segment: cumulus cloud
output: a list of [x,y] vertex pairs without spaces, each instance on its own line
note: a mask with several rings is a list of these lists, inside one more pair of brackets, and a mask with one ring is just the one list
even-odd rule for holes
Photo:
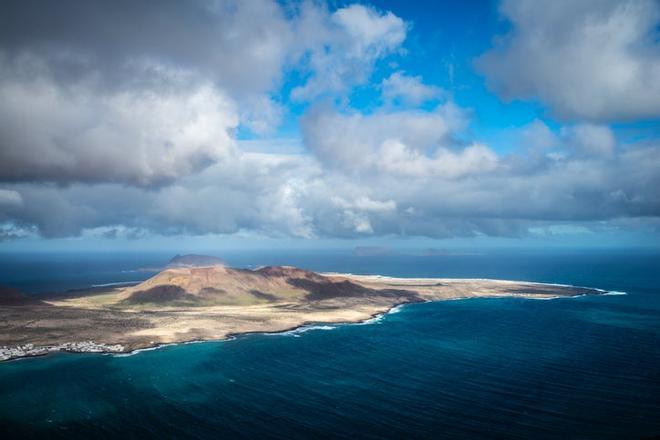
[[403,111],[371,114],[366,116],[358,113],[344,114],[335,111],[328,107],[321,107],[306,116],[302,123],[305,143],[318,158],[329,167],[350,172],[369,173],[382,173],[403,176],[438,176],[453,178],[473,173],[494,170],[497,166],[497,156],[485,145],[473,144],[464,147],[456,146],[452,137],[465,123],[465,114],[452,103],[446,103],[429,112],[421,111]]
[[[7,181],[96,182],[116,181],[140,185],[148,185],[171,181],[198,171],[212,163],[231,155],[234,145],[232,133],[238,125],[238,117],[233,102],[211,84],[202,83],[181,87],[176,72],[159,73],[164,87],[133,89],[101,93],[91,84],[84,82],[69,87],[58,84],[47,69],[34,60],[20,60],[17,65],[0,64],[0,179]],[[26,70],[33,75],[20,75]]]
[[286,17],[281,6],[270,0],[177,2],[167,0],[156,7],[150,2],[126,1],[110,4],[100,1],[65,0],[56,4],[10,1],[4,2],[0,23],[0,180],[70,183],[83,182],[115,182],[142,186],[167,183],[194,173],[233,154],[235,132],[240,124],[258,133],[266,133],[279,124],[283,108],[269,96],[279,81],[291,51],[292,19]]
[[211,80],[221,88],[231,92],[234,97],[268,92],[279,79],[293,38],[292,27],[283,10],[276,2],[269,0],[236,0],[183,2],[166,0],[157,4],[141,0],[120,0],[110,3],[100,0],[65,0],[45,4],[36,0],[8,0],[3,2],[3,12],[0,18],[0,47],[11,57],[27,52],[32,53],[46,60],[61,81],[68,82],[93,71],[99,75],[107,88],[145,79],[135,77],[129,64],[146,60],[166,66],[184,66]]
[[122,1],[109,6],[106,2],[69,0],[47,5],[10,1],[4,3],[0,26],[0,181],[56,182],[61,184],[111,182],[144,186],[170,183],[232,156],[235,149],[234,135],[240,126],[260,135],[271,133],[279,124],[286,109],[273,98],[284,70],[305,65],[310,77],[294,94],[307,99],[326,92],[334,93],[366,79],[377,60],[398,48],[405,37],[406,25],[391,12],[380,12],[368,6],[350,5],[331,12],[321,3],[306,2],[289,10],[272,0],[165,2],[156,7],[148,1]]
[[373,200],[368,197],[363,195],[354,200],[347,200],[338,195],[331,195],[330,200],[331,204],[339,215],[341,228],[345,230],[349,234],[354,233],[358,235],[371,234],[374,232],[370,219],[370,213],[374,213],[378,215],[394,213],[396,209],[396,203],[392,200],[381,201],[377,200]]
[[245,230],[256,231],[269,235],[308,237],[313,235],[300,205],[298,191],[304,191],[302,184],[313,180],[318,168],[305,157],[238,152],[232,161],[219,162],[196,174],[181,178],[173,184],[150,188],[107,183],[91,185],[78,183],[62,186],[27,183],[18,183],[8,186],[7,190],[18,193],[23,201],[21,208],[12,210],[1,209],[7,216],[5,220],[27,225],[35,225],[41,235],[47,237],[76,236],[95,229],[120,226],[136,231],[167,235],[231,234]]
[[416,106],[428,101],[440,98],[444,92],[438,87],[424,84],[420,76],[411,76],[401,72],[394,72],[387,78],[382,81],[381,88],[384,101],[388,103],[395,103],[399,102],[407,105]]
[[[476,235],[515,236],[528,234],[529,229],[565,222],[584,224],[629,218],[657,218],[660,214],[660,197],[655,189],[660,186],[660,149],[658,145],[640,145],[614,150],[609,156],[572,154],[572,145],[567,143],[554,148],[566,154],[544,158],[530,170],[525,154],[496,156],[498,167],[493,170],[455,175],[436,173],[402,173],[398,170],[356,171],[344,168],[327,168],[313,158],[303,155],[241,154],[231,163],[218,163],[197,174],[180,179],[176,184],[151,189],[110,184],[89,185],[75,184],[65,187],[18,183],[7,186],[8,199],[23,201],[10,209],[3,207],[4,221],[35,228],[42,236],[53,237],[77,235],[91,229],[122,225],[128,229],[159,234],[228,234],[249,231],[275,236],[314,237],[352,237],[368,235],[421,235],[435,237],[471,236]],[[455,153],[460,164],[472,162]]]
[[564,129],[563,132],[570,146],[579,154],[590,156],[611,156],[616,146],[616,139],[611,129],[606,126],[590,124],[580,124]]
[[[263,0],[183,3],[169,0],[154,9],[151,3],[132,1],[114,3],[66,0],[37,7],[29,2],[6,2],[0,25],[0,239],[36,234],[43,237],[90,236],[137,238],[151,234],[184,235],[253,233],[306,238],[378,235],[447,237],[483,235],[508,236],[563,229],[553,224],[607,222],[647,224],[660,216],[660,147],[655,140],[620,145],[612,129],[598,122],[573,121],[556,130],[537,120],[517,133],[522,147],[505,154],[471,138],[469,112],[448,101],[423,110],[410,108],[442,98],[440,90],[396,69],[379,85],[385,105],[367,112],[317,102],[318,97],[341,97],[369,79],[378,62],[401,51],[409,25],[392,13],[363,5],[351,5],[331,11],[319,2],[284,4]],[[645,76],[655,62],[639,35],[647,22],[640,18],[633,30],[629,23],[648,3],[601,4],[598,14],[588,2],[574,7],[564,25],[567,38],[579,37],[579,49],[600,45],[617,66],[620,55],[634,73],[633,79],[648,90],[644,98],[625,80],[600,93],[609,79],[601,54],[593,55],[598,67],[586,81],[580,73],[586,62],[573,62],[574,73],[559,61],[568,44],[549,30],[568,12],[568,4],[558,3],[545,14],[536,14],[524,3],[506,2],[502,9],[515,25],[513,33],[481,63],[495,84],[503,78],[499,56],[511,63],[511,96],[539,96],[560,111],[600,120],[616,112],[627,117],[653,114],[649,99],[658,90]],[[287,111],[277,97],[283,71],[298,69],[302,77],[291,97],[313,103],[300,121],[302,140],[236,140],[237,132],[269,133]],[[549,73],[540,80],[536,68],[517,66],[524,55],[540,62]],[[624,25],[624,36],[607,38],[594,30],[600,27],[609,36],[611,21]],[[534,47],[522,42],[536,31],[541,37]],[[611,44],[611,38],[640,43],[635,46]],[[563,86],[574,89],[563,95],[554,89]],[[605,105],[606,101],[619,100],[617,108]]]
[[[524,147],[507,154],[499,154],[485,145],[452,141],[466,125],[466,115],[450,103],[431,112],[403,111],[367,115],[339,112],[327,107],[318,108],[303,120],[304,142],[324,166],[325,172],[302,201],[319,235],[339,236],[343,237],[368,234],[423,235],[438,237],[482,235],[525,235],[534,227],[544,227],[553,222],[596,222],[621,218],[657,217],[660,213],[660,198],[653,189],[660,184],[660,147],[653,143],[641,143],[619,148],[609,127],[590,124],[575,124],[564,127],[556,134],[539,120],[520,130],[519,136]],[[385,203],[389,209],[371,210],[354,202],[362,197]],[[329,203],[320,203],[327,195],[331,194]]]
[[657,38],[660,4],[654,0],[607,0],[538,2],[533,0],[505,0],[501,6],[501,13],[512,23],[512,30],[505,36],[495,41],[495,48],[477,60],[477,66],[486,76],[489,86],[506,99],[538,99],[550,105],[557,115],[567,118],[585,118],[596,121],[647,119],[660,117],[660,48]]
[[369,77],[376,61],[398,50],[405,39],[408,27],[403,20],[390,12],[382,13],[368,6],[354,4],[337,10],[330,15],[307,3],[302,10],[296,33],[304,46],[300,50],[307,64],[310,76],[304,84],[293,89],[291,96],[298,100],[309,100],[324,94],[343,94],[352,86],[364,83]]

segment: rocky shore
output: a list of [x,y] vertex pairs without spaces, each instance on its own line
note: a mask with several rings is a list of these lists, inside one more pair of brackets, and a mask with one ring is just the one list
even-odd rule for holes
[[0,361],[4,361],[9,360],[26,357],[40,356],[59,351],[82,353],[119,353],[125,350],[124,346],[117,344],[102,344],[91,341],[85,341],[83,342],[72,342],[49,346],[36,346],[30,343],[13,347],[6,346],[0,347]]

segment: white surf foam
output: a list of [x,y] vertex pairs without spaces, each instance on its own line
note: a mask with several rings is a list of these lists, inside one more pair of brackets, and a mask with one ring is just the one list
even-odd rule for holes
[[[532,283],[537,284],[553,286],[562,287],[581,289],[587,289],[595,291],[599,293],[604,296],[614,296],[627,295],[627,292],[617,291],[609,291],[604,289],[592,287],[580,286],[568,284],[552,283]],[[571,298],[577,298],[581,297],[588,296],[587,294],[579,294],[581,295],[563,296],[559,296],[548,298],[533,298],[536,299],[548,299]]]
[[165,347],[179,345],[176,343],[166,343],[168,344],[163,344],[152,347],[145,348],[133,350],[133,351],[125,353],[111,354],[114,357],[129,357],[142,352],[152,351],[160,349]]
[[359,322],[348,324],[349,325],[365,325],[376,324],[380,322],[383,318],[385,315],[385,313],[382,313],[375,316],[369,319]]
[[345,324],[348,325],[364,325],[377,324],[381,322],[384,318],[387,315],[399,313],[400,311],[406,304],[400,304],[393,307],[387,311],[382,313],[378,314],[371,318],[360,322]]
[[302,326],[288,331],[280,332],[268,332],[263,334],[273,336],[290,336],[299,337],[303,333],[310,331],[317,330],[322,330],[326,331],[328,330],[332,330],[336,328],[336,326],[326,325],[308,325]]

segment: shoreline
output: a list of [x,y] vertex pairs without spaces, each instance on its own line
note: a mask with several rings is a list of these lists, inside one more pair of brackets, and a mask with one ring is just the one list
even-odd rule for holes
[[[10,347],[0,347],[0,364],[2,363],[66,353],[71,354],[89,353],[103,355],[110,355],[114,357],[129,357],[143,352],[156,350],[172,346],[211,342],[221,342],[235,340],[242,336],[257,335],[282,335],[306,328],[318,326],[341,325],[361,325],[370,324],[370,321],[379,320],[394,310],[406,305],[436,302],[431,300],[412,302],[403,302],[396,304],[384,311],[375,313],[365,319],[357,321],[336,321],[314,322],[308,321],[287,329],[270,331],[266,330],[229,333],[224,337],[211,339],[196,339],[185,341],[158,343],[123,351],[125,347],[120,344],[111,344],[96,343],[92,341],[74,342],[49,346],[35,346],[33,343]],[[25,348],[29,351],[21,354],[16,354],[5,357],[7,351],[17,351]],[[115,347],[122,347],[117,350],[112,349]],[[87,345],[91,349],[85,349]]]
[[[301,334],[306,329],[312,330],[320,327],[328,327],[332,325],[338,326],[353,325],[367,325],[376,322],[388,314],[393,313],[403,306],[413,304],[421,304],[434,302],[430,301],[412,302],[405,302],[397,304],[385,311],[372,314],[370,317],[359,321],[311,322],[307,322],[288,329],[272,331],[253,331],[230,333],[225,337],[216,339],[197,339],[193,340],[158,344],[152,346],[141,348],[137,348],[129,351],[114,353],[116,352],[101,352],[97,354],[110,355],[114,357],[129,357],[143,352],[156,350],[172,346],[204,343],[213,342],[223,342],[236,340],[241,337],[254,335],[275,336],[280,336],[288,334],[294,334],[301,329]],[[24,357],[11,359],[7,361],[36,357],[28,355]],[[44,354],[56,354],[59,352],[54,352]]]
[[[149,344],[127,350],[125,345],[119,344],[96,343],[92,341],[68,342],[61,344],[46,346],[36,346],[30,343],[16,346],[0,346],[0,363],[9,362],[61,353],[93,353],[118,357],[129,357],[145,351],[152,351],[171,346],[210,342],[220,342],[234,340],[242,336],[255,335],[282,335],[295,332],[307,328],[320,327],[334,325],[367,325],[378,321],[406,305],[445,301],[452,301],[482,298],[486,297],[465,296],[461,297],[438,299],[427,299],[419,301],[404,301],[394,304],[363,319],[355,321],[349,320],[327,321],[306,321],[289,328],[269,331],[268,329],[254,331],[236,332],[231,332],[220,338],[196,339]],[[587,296],[586,294],[576,294],[578,295],[543,297],[532,295],[509,295],[490,298],[519,298],[535,300],[552,300],[566,298],[572,299]],[[627,295],[626,292],[605,290],[596,288],[588,288],[600,293],[594,296],[614,296]],[[560,284],[542,283],[551,285],[582,288],[583,287]]]

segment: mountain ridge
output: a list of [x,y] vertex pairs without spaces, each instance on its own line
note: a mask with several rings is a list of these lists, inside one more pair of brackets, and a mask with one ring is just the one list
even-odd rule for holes
[[[391,288],[388,292],[364,287],[347,280],[339,280],[310,271],[290,266],[264,266],[254,269],[232,268],[221,264],[211,266],[181,266],[169,267],[141,283],[124,289],[120,294],[122,304],[160,304],[213,305],[244,305],[264,303],[328,299],[339,297],[391,296],[394,292]],[[415,293],[398,289],[401,295],[412,298]]]

